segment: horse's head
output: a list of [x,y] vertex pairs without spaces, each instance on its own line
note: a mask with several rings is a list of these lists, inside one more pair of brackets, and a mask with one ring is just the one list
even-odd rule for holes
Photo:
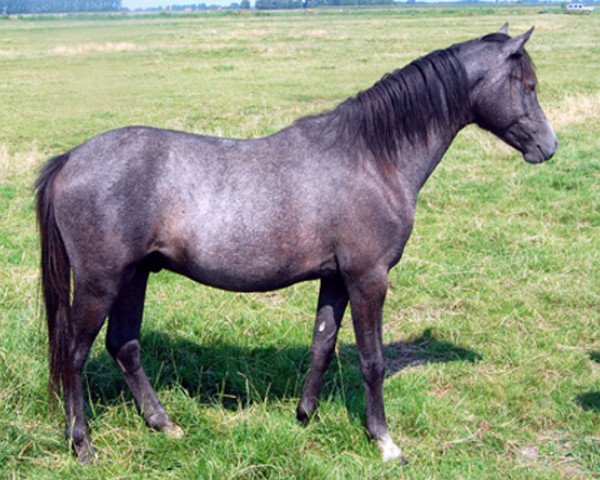
[[523,47],[533,33],[533,28],[521,35],[511,38],[508,34],[507,23],[499,32],[487,35],[475,41],[464,44],[461,57],[466,70],[470,86],[473,121],[481,127],[492,132],[501,139],[521,152],[526,161],[532,163],[540,163],[552,157],[558,145],[554,131],[538,102],[536,91],[537,81],[532,61]]

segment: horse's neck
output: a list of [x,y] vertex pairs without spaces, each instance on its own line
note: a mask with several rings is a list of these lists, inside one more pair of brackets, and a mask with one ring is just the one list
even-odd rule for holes
[[431,174],[437,166],[457,134],[465,125],[454,125],[442,130],[433,127],[434,131],[430,131],[426,142],[415,144],[411,144],[407,142],[401,146],[399,150],[396,164],[401,183],[409,195],[415,201],[419,192]]

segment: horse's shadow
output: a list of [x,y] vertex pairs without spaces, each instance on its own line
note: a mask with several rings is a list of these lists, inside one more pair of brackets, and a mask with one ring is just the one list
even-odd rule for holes
[[[142,359],[147,375],[157,391],[168,388],[179,387],[185,390],[188,395],[203,403],[218,404],[228,409],[239,409],[252,404],[299,398],[303,380],[309,366],[310,358],[308,345],[278,345],[255,348],[246,348],[226,343],[197,343],[186,338],[150,330],[141,336]],[[405,368],[428,363],[460,361],[474,362],[481,359],[481,355],[474,351],[437,339],[428,328],[418,337],[408,341],[394,342],[384,346],[388,376],[393,376]],[[356,347],[350,344],[341,344],[326,376],[321,397],[342,401],[352,416],[361,416],[363,409],[363,394]],[[119,403],[130,395],[110,356],[105,352],[89,359],[86,371],[86,377],[89,391],[88,396],[98,410],[107,405]]]
[[[589,411],[600,412],[600,391],[591,391],[589,392],[582,393],[576,396],[575,401],[583,410]],[[590,359],[594,362],[600,364],[600,351],[592,351],[589,355]]]

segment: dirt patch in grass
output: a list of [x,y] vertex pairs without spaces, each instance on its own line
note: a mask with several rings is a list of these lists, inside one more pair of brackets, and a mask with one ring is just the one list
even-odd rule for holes
[[130,42],[120,42],[116,43],[110,42],[105,43],[89,43],[73,45],[59,45],[50,50],[54,54],[62,56],[78,56],[93,53],[117,53],[133,51],[137,49],[136,45]]
[[566,96],[561,103],[560,107],[552,110],[548,112],[549,119],[556,130],[565,128],[575,124],[579,124],[587,122],[591,120],[600,118],[600,92],[596,92],[592,94],[575,94]]
[[6,144],[0,144],[0,184],[7,184],[17,175],[31,172],[40,162],[44,157],[44,156],[37,147],[38,146],[33,145],[28,149],[21,152],[11,153]]

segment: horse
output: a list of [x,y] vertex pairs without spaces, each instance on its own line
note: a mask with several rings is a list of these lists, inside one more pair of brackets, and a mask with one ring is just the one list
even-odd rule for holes
[[299,119],[276,133],[256,139],[220,138],[135,125],[105,132],[45,163],[35,184],[37,216],[41,240],[41,275],[49,338],[49,386],[54,395],[64,395],[67,440],[81,463],[96,458],[85,418],[81,372],[97,334],[108,317],[105,346],[119,368],[148,426],[177,438],[184,432],[167,415],[140,363],[140,332],[148,274],[165,268],[207,285],[235,292],[270,291],[303,281],[321,280],[308,370],[296,411],[297,419],[306,424],[314,414],[325,371],[333,357],[338,330],[349,302],[365,395],[365,422],[368,435],[377,443],[384,461],[405,458],[389,434],[384,409],[383,384],[385,369],[382,340],[382,315],[390,269],[399,262],[412,230],[418,193],[457,134],[465,125],[477,124],[519,151],[528,163],[540,163],[552,157],[559,143],[538,101],[536,72],[525,47],[534,29],[511,38],[506,24],[498,31],[430,53],[386,75],[370,87],[324,113]]

